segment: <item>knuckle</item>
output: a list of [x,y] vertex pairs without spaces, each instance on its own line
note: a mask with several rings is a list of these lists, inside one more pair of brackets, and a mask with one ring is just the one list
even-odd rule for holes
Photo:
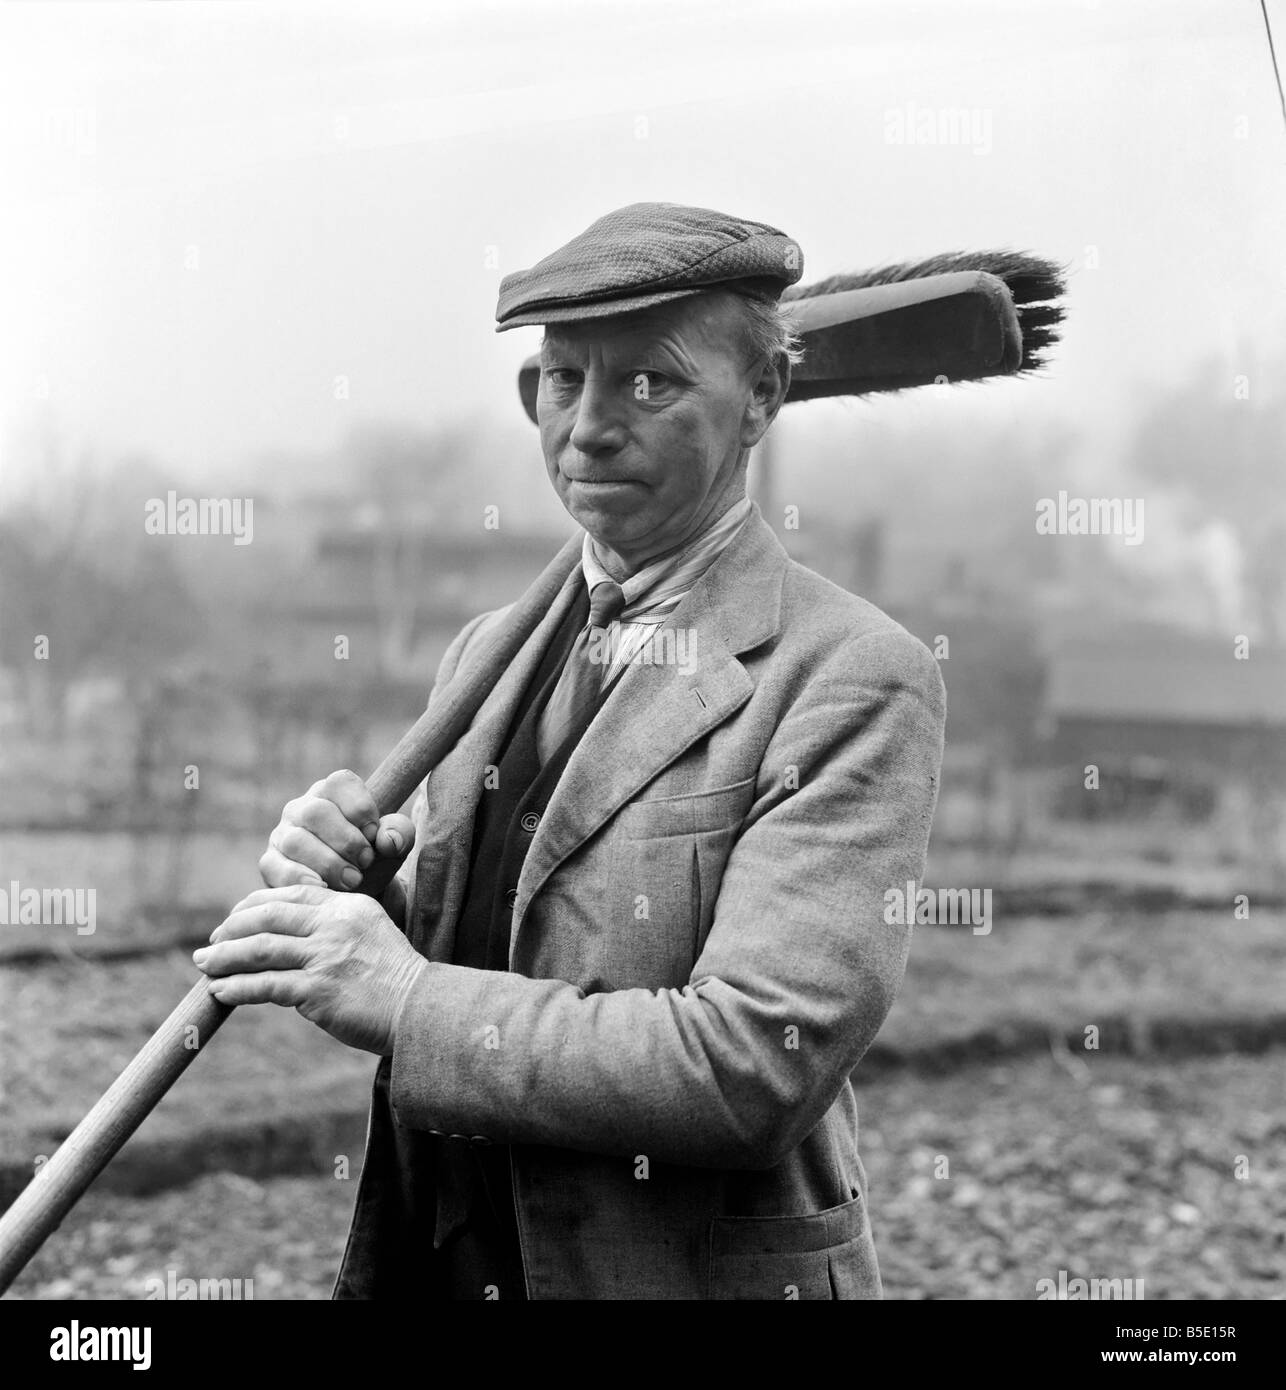
[[287,826],[279,833],[278,842],[279,851],[295,862],[299,862],[298,856],[303,850],[308,840],[308,832],[297,826]]
[[346,833],[327,841],[328,847],[336,857],[336,869],[341,872],[348,864],[355,864],[360,853],[364,842],[359,844],[360,836],[351,837]]
[[324,815],[326,807],[333,804],[323,798],[315,797],[307,797],[299,800],[296,804],[296,809],[292,819],[292,824],[307,829],[315,830]]

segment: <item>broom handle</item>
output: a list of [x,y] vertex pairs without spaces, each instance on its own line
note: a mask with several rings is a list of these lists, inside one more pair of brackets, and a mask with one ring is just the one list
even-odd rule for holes
[[[206,979],[202,977],[0,1218],[0,1294],[11,1283],[88,1187],[234,1010],[211,997]],[[553,603],[581,556],[580,535],[569,540],[508,614],[466,678],[454,678],[366,782],[382,815],[397,810],[459,739],[506,668]]]

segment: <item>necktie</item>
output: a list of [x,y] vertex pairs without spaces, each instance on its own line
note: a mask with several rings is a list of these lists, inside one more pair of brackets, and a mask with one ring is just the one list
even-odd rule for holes
[[538,754],[543,763],[584,716],[599,696],[606,664],[610,661],[610,649],[606,629],[621,613],[626,599],[621,586],[610,580],[600,580],[591,591],[589,621],[574,643],[539,725]]

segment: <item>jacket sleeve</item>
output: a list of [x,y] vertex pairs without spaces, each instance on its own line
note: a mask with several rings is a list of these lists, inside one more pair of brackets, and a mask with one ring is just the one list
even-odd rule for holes
[[414,1128],[711,1167],[761,1169],[778,1164],[820,1120],[880,1028],[904,975],[911,926],[885,922],[886,892],[919,879],[923,869],[942,756],[945,695],[937,663],[922,644],[899,629],[853,639],[810,675],[779,723],[763,758],[754,801],[728,858],[710,932],[685,988],[585,993],[568,983],[430,962],[399,1016],[392,1066],[392,1100],[400,1122]]

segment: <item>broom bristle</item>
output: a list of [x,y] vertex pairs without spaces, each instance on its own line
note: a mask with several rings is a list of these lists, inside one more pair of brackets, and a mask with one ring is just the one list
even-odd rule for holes
[[832,275],[809,285],[788,287],[782,296],[782,303],[850,290],[963,271],[983,271],[1003,280],[1015,304],[1022,337],[1023,357],[1015,375],[1040,369],[1060,337],[1059,326],[1065,318],[1065,307],[1058,302],[1066,292],[1066,269],[1049,260],[1030,253],[1012,251],[950,252],[914,261],[891,264],[869,270]]

